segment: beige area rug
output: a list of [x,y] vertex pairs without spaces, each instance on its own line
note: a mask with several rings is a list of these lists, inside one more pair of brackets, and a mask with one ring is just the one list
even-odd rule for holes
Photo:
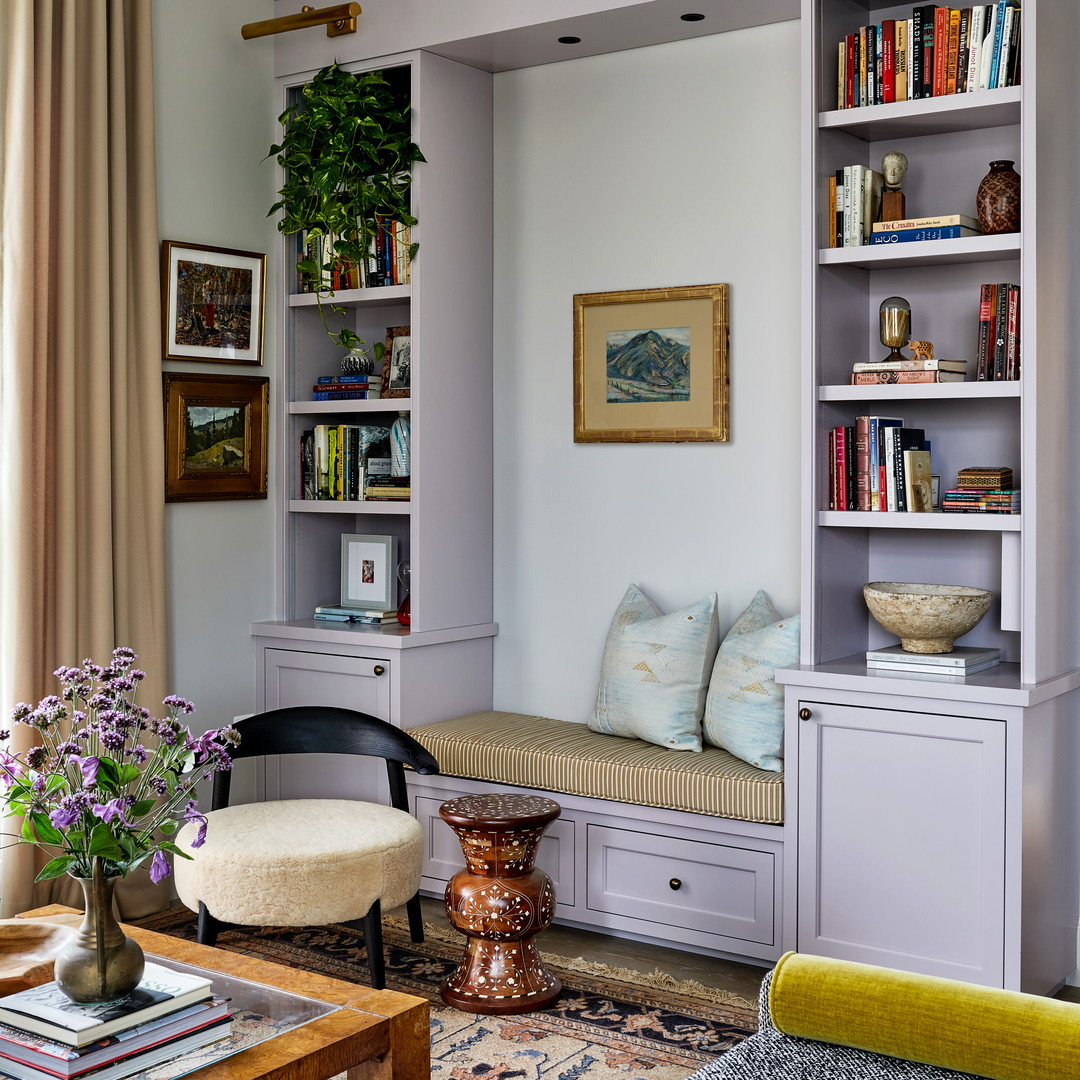
[[[443,1005],[437,993],[462,956],[461,937],[452,931],[428,925],[424,944],[411,943],[404,921],[392,917],[385,920],[387,987],[431,1000],[432,1077],[439,1080],[681,1080],[750,1035],[756,1028],[756,1005],[741,998],[694,982],[678,981],[659,971],[649,975],[544,953],[545,964],[564,982],[561,997],[547,1010],[515,1016],[496,1017],[466,1013]],[[362,934],[344,926],[309,928],[271,928],[225,931],[217,942],[221,948],[363,984],[369,984]],[[138,926],[194,940],[195,917],[184,909],[174,909],[139,921]]]

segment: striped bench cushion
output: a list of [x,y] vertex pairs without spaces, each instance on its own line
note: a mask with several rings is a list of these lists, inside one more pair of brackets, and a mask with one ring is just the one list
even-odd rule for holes
[[707,746],[701,753],[673,751],[647,742],[592,732],[586,725],[493,710],[411,729],[410,733],[436,757],[442,774],[569,794],[771,824],[783,822],[783,774],[760,771],[720,749]]

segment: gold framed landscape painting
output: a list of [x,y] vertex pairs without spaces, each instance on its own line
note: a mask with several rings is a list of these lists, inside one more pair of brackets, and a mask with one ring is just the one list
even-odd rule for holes
[[725,283],[694,286],[581,294],[574,295],[574,438],[576,442],[664,442],[727,441],[729,430],[728,319],[728,287]]
[[220,499],[259,499],[267,497],[268,398],[269,380],[265,377],[164,373],[166,502]]

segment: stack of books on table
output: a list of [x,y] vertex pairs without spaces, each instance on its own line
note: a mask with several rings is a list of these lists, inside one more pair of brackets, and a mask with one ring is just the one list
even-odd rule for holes
[[213,996],[209,979],[193,973],[179,972],[147,961],[143,980],[127,998],[101,1005],[84,1005],[72,1001],[51,982],[0,998],[0,1074],[22,1080],[42,1080],[48,1078],[99,1080],[119,1080],[231,1035],[231,1025],[227,999]]
[[409,476],[380,476],[370,478],[364,490],[364,498],[370,500],[409,500],[411,496],[411,480]]
[[320,605],[315,608],[313,618],[322,621],[356,623],[378,625],[394,624],[398,622],[396,609],[362,609],[331,605]]
[[866,662],[868,670],[898,672],[921,676],[928,675],[962,677],[999,665],[1001,652],[999,648],[954,647],[953,652],[942,654],[920,654],[905,651],[900,644],[877,650],[869,650],[866,654]]

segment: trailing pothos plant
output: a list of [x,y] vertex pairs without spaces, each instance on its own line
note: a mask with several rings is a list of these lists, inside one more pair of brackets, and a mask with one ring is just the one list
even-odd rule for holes
[[[408,226],[417,224],[410,210],[411,165],[425,159],[410,135],[408,100],[403,100],[380,71],[351,73],[333,64],[319,71],[301,90],[299,99],[278,117],[285,130],[281,142],[268,150],[285,170],[285,182],[268,214],[283,212],[277,227],[284,234],[303,233],[309,241],[332,239],[332,252],[326,243],[313,243],[310,248],[326,253],[323,259],[304,251],[297,263],[299,273],[311,277],[324,327],[333,341],[348,350],[365,344],[349,327],[334,332],[327,324],[322,301],[333,296],[332,275],[335,263],[363,265],[374,245],[378,229],[376,216]],[[411,262],[418,244],[412,243],[407,254]],[[333,312],[345,314],[341,305],[329,305]]]

